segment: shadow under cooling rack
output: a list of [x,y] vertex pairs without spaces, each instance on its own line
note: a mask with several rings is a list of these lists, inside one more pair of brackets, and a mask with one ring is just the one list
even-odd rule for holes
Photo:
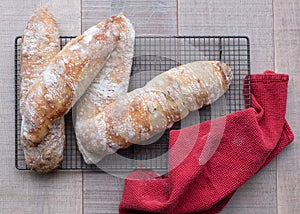
[[[231,68],[234,74],[233,81],[229,89],[224,96],[216,102],[197,111],[190,113],[188,117],[174,124],[173,127],[158,135],[151,139],[153,143],[145,145],[134,145],[126,149],[120,150],[116,154],[108,156],[101,161],[97,166],[85,164],[77,147],[76,139],[72,121],[72,109],[65,117],[66,146],[62,166],[58,169],[69,170],[93,170],[118,172],[121,171],[131,171],[134,169],[152,169],[163,172],[167,172],[168,164],[168,150],[169,134],[170,130],[179,129],[212,119],[247,108],[251,106],[251,100],[247,100],[250,89],[250,80],[244,83],[245,76],[250,74],[250,48],[249,39],[244,36],[211,36],[207,37],[201,36],[138,36],[135,41],[135,51],[129,88],[130,91],[136,88],[142,87],[150,80],[157,75],[178,65],[185,64],[194,61],[220,60],[228,64]],[[15,164],[17,169],[22,170],[28,170],[20,140],[20,133],[21,119],[19,110],[20,60],[20,45],[21,37],[15,38]],[[75,37],[61,37],[61,47],[63,47],[68,41]]]

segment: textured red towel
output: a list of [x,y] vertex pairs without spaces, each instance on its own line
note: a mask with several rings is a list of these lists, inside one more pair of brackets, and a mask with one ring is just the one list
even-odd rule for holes
[[280,153],[293,139],[293,134],[285,119],[288,75],[275,73],[267,70],[264,74],[251,75],[251,87],[252,107],[232,114],[176,131],[172,131],[170,135],[169,168],[169,176],[160,176],[152,171],[136,171],[130,174],[125,181],[124,193],[119,208],[120,213],[170,213],[174,214],[191,213],[219,213],[228,202],[236,190]]

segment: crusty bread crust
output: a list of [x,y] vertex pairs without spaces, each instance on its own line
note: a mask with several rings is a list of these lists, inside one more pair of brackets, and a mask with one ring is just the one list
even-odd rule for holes
[[[20,94],[21,98],[20,102],[21,108],[25,105],[25,95],[29,92],[29,88],[33,85],[54,56],[60,51],[59,31],[56,22],[53,16],[45,6],[36,10],[30,19],[24,32],[21,43],[20,80],[21,81],[20,88]],[[51,171],[60,166],[60,165],[63,160],[63,154],[65,142],[64,123],[64,118],[60,118],[54,122],[48,134],[41,141],[37,146],[26,144],[21,138],[21,142],[24,148],[25,159],[28,167],[35,171],[43,173]],[[23,124],[20,128],[23,129]]]
[[[79,136],[86,131],[79,128],[81,122],[94,117],[99,113],[103,111],[106,106],[116,100],[120,96],[126,94],[128,89],[134,50],[134,44],[135,32],[133,27],[129,20],[123,16],[121,17],[125,20],[120,29],[120,40],[105,65],[101,70],[83,95],[76,104],[76,108],[75,115],[76,113],[75,130],[76,136]],[[91,164],[97,162],[97,157],[85,150],[86,141],[81,141],[81,138],[77,138],[77,145],[86,163]]]
[[89,29],[80,36],[70,41],[50,62],[38,79],[30,88],[29,93],[25,96],[26,101],[24,106],[21,109],[23,117],[23,125],[22,138],[29,144],[38,144],[49,131],[53,121],[65,115],[82,95],[100,70],[104,65],[119,41],[122,24],[126,21],[120,16],[113,16],[108,19]]

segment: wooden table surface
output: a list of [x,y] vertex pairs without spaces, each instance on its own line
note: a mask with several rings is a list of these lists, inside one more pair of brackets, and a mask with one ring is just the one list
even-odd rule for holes
[[123,11],[132,21],[138,34],[221,35],[248,35],[251,42],[251,73],[260,73],[267,69],[272,69],[290,75],[287,118],[295,134],[295,141],[285,150],[268,166],[242,186],[222,213],[278,213],[283,214],[300,213],[300,146],[299,142],[300,114],[298,106],[300,99],[297,94],[300,90],[300,15],[300,1],[296,0],[164,0],[26,0],[16,0],[12,1],[4,0],[0,5],[1,40],[0,45],[0,149],[0,213],[117,213],[123,189],[123,180],[104,173],[73,171],[60,171],[47,175],[40,175],[27,171],[19,171],[14,168],[14,52],[13,42],[16,36],[21,35],[30,16],[36,8],[43,5],[48,6],[55,16],[59,24],[61,35],[78,35],[91,26],[111,15]]

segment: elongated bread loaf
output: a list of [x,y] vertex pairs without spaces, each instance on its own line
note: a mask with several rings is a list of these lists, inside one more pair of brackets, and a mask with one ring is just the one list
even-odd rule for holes
[[[78,101],[75,106],[76,108],[75,112],[76,116],[75,123],[75,132],[77,136],[86,131],[83,129],[77,128],[81,122],[94,117],[103,110],[106,106],[114,101],[119,97],[127,93],[131,70],[134,47],[135,30],[128,19],[124,18],[125,21],[120,34],[120,39],[116,47],[107,61],[105,65],[95,78],[82,97]],[[77,138],[78,147],[86,163],[91,164],[97,161],[97,157],[85,150],[84,144],[86,143]]]
[[116,46],[117,42],[120,38],[120,34],[125,21],[123,15],[118,16],[113,16],[108,19],[89,29],[80,36],[72,40],[53,58],[35,83],[30,87],[29,92],[25,98],[26,100],[24,107],[21,109],[23,117],[23,127],[22,138],[29,144],[38,144],[48,132],[50,130],[52,121],[64,116],[81,96],[96,76],[99,71],[104,65],[109,56]]
[[133,143],[138,143],[146,140],[172,126],[174,122],[178,121],[187,116],[189,112],[200,108],[213,102],[223,95],[231,83],[232,76],[231,69],[225,64],[218,61],[199,61],[176,67],[157,76],[147,83],[145,87],[134,90],[119,98],[108,106],[93,118],[88,119],[78,124],[77,129],[84,130],[77,137],[82,143],[84,149],[98,157],[97,161],[109,154],[113,153],[119,149],[128,147]]
[[[43,71],[52,58],[59,52],[60,48],[59,32],[56,21],[51,13],[44,7],[43,7],[36,10],[30,19],[24,32],[21,43],[20,64],[20,105],[24,106],[25,97],[29,90],[30,86],[34,84],[38,77]],[[63,154],[65,142],[64,123],[64,117],[55,120],[49,132],[45,137],[37,146],[26,144],[21,138],[21,142],[24,147],[24,151],[26,163],[32,170],[43,173],[51,171],[60,166],[60,165],[63,160]],[[21,131],[23,128],[21,125]]]

